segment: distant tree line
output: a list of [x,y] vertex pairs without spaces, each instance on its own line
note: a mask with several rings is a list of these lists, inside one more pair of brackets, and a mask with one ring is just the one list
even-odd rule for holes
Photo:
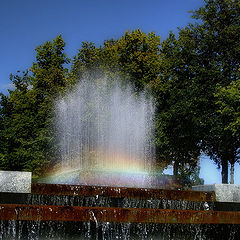
[[31,68],[10,77],[14,87],[7,95],[1,94],[0,109],[0,168],[8,170],[29,170],[40,176],[55,160],[58,153],[53,122],[53,107],[56,97],[75,85],[87,72],[93,77],[97,74],[119,75],[134,86],[137,93],[145,88],[152,92],[156,100],[155,137],[157,154],[157,162],[174,165],[174,175],[192,175],[199,171],[198,163],[201,154],[205,152],[222,170],[222,183],[229,183],[228,165],[231,165],[231,183],[233,183],[235,163],[239,161],[240,137],[240,14],[240,2],[236,0],[205,0],[204,6],[193,12],[194,22],[179,30],[177,35],[170,32],[168,37],[163,42],[154,32],[145,33],[140,30],[128,31],[120,38],[107,40],[99,47],[90,42],[83,42],[74,59],[68,59],[64,51],[65,43],[61,36],[36,48],[36,59]]

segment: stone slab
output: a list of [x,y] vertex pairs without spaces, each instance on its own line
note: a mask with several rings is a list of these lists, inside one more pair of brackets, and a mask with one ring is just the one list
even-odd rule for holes
[[216,195],[216,201],[223,202],[240,202],[240,185],[232,184],[210,184],[208,185],[202,185],[194,186],[193,185],[192,190],[199,191],[214,191]]
[[215,201],[215,193],[213,192],[192,191],[182,190],[157,189],[149,188],[131,188],[121,187],[99,186],[78,185],[56,184],[47,184],[34,183],[32,186],[32,194],[49,195],[54,195],[77,196],[89,196],[89,197],[93,196],[118,198],[145,199],[157,199],[178,200],[189,201],[206,202],[210,202]]
[[0,171],[0,192],[4,192],[23,193],[30,193],[31,191],[31,183],[32,173],[30,172],[10,171]]
[[88,207],[66,206],[57,206],[12,204],[0,204],[0,220],[37,221],[55,221],[88,222],[93,221],[97,224],[100,222],[143,223],[158,223],[181,224],[240,224],[240,212],[204,211],[162,209],[117,208],[109,207]]

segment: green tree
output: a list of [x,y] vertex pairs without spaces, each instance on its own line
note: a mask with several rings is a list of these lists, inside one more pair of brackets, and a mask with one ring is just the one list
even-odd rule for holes
[[232,81],[228,86],[224,86],[224,87],[220,86],[218,87],[215,95],[216,99],[216,103],[219,109],[218,112],[225,118],[227,122],[225,128],[225,130],[230,130],[234,136],[239,136],[240,134],[240,81],[239,79],[235,81]]
[[219,86],[217,89],[215,96],[216,98],[216,103],[217,107],[219,107],[218,113],[222,123],[224,123],[223,128],[225,129],[221,130],[225,132],[225,133],[230,135],[229,137],[234,145],[232,147],[233,154],[232,159],[231,157],[229,161],[231,166],[231,178],[230,183],[234,184],[234,165],[236,161],[239,161],[240,156],[240,152],[239,148],[240,144],[240,80],[235,80],[237,81],[232,81],[229,86],[223,87]]
[[136,89],[141,90],[158,76],[159,72],[159,56],[160,38],[153,32],[147,34],[138,29],[131,32],[127,31],[124,36],[117,40],[111,39],[104,42],[103,46],[97,47],[92,43],[87,42],[82,44],[81,48],[78,50],[78,54],[74,58],[71,73],[72,79],[80,79],[86,71],[91,73],[90,75],[93,77],[103,73],[114,76],[118,75],[127,81],[131,82]]
[[[179,162],[184,165],[187,162],[195,162],[202,150],[206,153],[214,160],[217,165],[222,167],[222,183],[228,183],[228,164],[234,165],[238,158],[240,144],[236,132],[237,117],[239,110],[235,107],[233,111],[236,111],[232,117],[231,126],[227,117],[223,115],[223,104],[221,96],[232,82],[235,87],[236,97],[238,93],[235,82],[239,80],[239,74],[238,70],[240,62],[239,57],[240,45],[239,41],[240,37],[240,5],[239,1],[224,0],[205,0],[205,5],[193,13],[193,17],[198,21],[180,30],[177,40],[171,32],[169,38],[162,43],[160,68],[161,69],[159,77],[153,85],[154,91],[158,96],[157,128],[158,144],[161,154],[175,163],[175,175],[178,171],[177,163]],[[235,128],[235,134],[231,131]]]
[[11,79],[15,88],[14,90],[9,91],[9,96],[2,95],[1,104],[2,105],[1,112],[2,125],[1,132],[1,138],[3,145],[1,153],[1,167],[5,169],[17,170],[24,169],[26,162],[30,160],[30,158],[27,146],[28,146],[28,140],[30,140],[34,132],[34,128],[33,117],[31,110],[31,102],[29,98],[28,89],[30,83],[30,79],[27,72],[23,72],[22,76],[18,74],[14,76],[12,74],[10,78]]
[[[204,110],[202,121],[204,123],[206,131],[204,143],[206,151],[215,162],[222,166],[222,183],[228,183],[228,163],[234,164],[237,160],[237,153],[240,145],[239,140],[236,136],[232,135],[231,131],[226,129],[227,121],[219,113],[219,109],[216,103],[215,95],[218,90],[219,86],[225,87],[238,79],[239,75],[238,69],[240,64],[240,41],[239,43],[240,35],[240,1],[224,0],[207,0],[204,7],[193,13],[194,18],[202,21],[203,23],[198,24],[195,28],[195,39],[200,42],[199,54],[202,59],[202,66],[200,73],[202,77],[198,77],[198,86],[203,83],[206,87],[209,86],[206,90],[210,89],[210,96]],[[206,83],[204,84],[204,79]]]
[[97,48],[94,43],[90,42],[83,42],[80,49],[78,51],[77,55],[73,57],[71,72],[69,77],[70,81],[70,83],[72,86],[86,75],[87,72],[90,75],[94,78],[96,74],[100,74],[101,55],[101,47]]
[[129,80],[135,86],[137,90],[142,90],[148,84],[155,80],[158,76],[159,72],[159,65],[160,57],[159,59],[160,47],[160,37],[153,32],[147,34],[138,29],[131,32],[127,31],[123,37],[118,40],[117,45],[118,63],[121,71]]
[[219,109],[215,95],[218,91],[219,87],[225,87],[238,79],[238,70],[240,62],[239,54],[240,46],[239,40],[240,36],[240,5],[239,1],[223,0],[205,0],[205,5],[193,13],[193,18],[197,19],[196,24],[190,24],[185,28],[180,30],[179,35],[179,40],[181,44],[181,56],[184,57],[184,52],[189,53],[189,58],[186,62],[184,69],[191,71],[191,78],[186,77],[185,83],[189,81],[188,90],[193,101],[192,110],[196,116],[201,136],[201,144],[202,148],[218,165],[222,167],[222,183],[228,183],[228,163],[235,163],[237,159],[237,150],[239,147],[239,139],[234,136],[226,127],[227,122],[219,113]]
[[181,174],[181,169],[191,165],[191,168],[197,165],[197,164],[201,149],[199,145],[200,135],[198,125],[198,120],[194,111],[194,98],[192,98],[191,80],[194,76],[191,68],[188,68],[190,62],[194,60],[194,53],[192,53],[192,46],[189,44],[187,45],[188,49],[184,49],[182,41],[176,38],[174,34],[170,33],[168,38],[161,43],[160,64],[160,75],[152,85],[155,94],[157,99],[156,128],[157,148],[158,156],[166,161],[173,163],[175,176]]
[[68,61],[64,52],[65,43],[60,35],[52,42],[48,41],[44,44],[36,48],[36,60],[29,72],[24,73],[21,75],[10,76],[16,89],[9,91],[9,96],[2,96],[1,105],[1,141],[5,143],[1,153],[1,168],[15,170],[30,170],[37,174],[41,172],[53,158],[55,152],[54,137],[54,132],[51,130],[53,125],[53,112],[54,100],[59,93],[65,89],[67,72],[65,65]]
[[202,185],[204,184],[204,180],[199,176],[200,174],[200,167],[199,163],[200,163],[197,159],[198,164],[194,165],[195,166],[187,165],[181,165],[179,173],[179,178],[183,185],[185,189],[190,189],[195,185]]
[[31,69],[32,73],[31,81],[32,85],[32,89],[34,101],[34,105],[37,110],[35,113],[35,129],[37,129],[37,132],[35,136],[35,141],[37,141],[39,149],[36,149],[37,153],[41,154],[41,157],[38,157],[38,162],[44,162],[43,166],[46,166],[46,162],[51,162],[55,160],[57,155],[56,151],[57,151],[56,147],[54,127],[54,117],[53,113],[54,103],[56,98],[60,93],[64,91],[67,85],[67,80],[68,70],[66,66],[69,62],[69,60],[64,52],[65,43],[60,34],[56,39],[55,38],[52,42],[48,41],[42,45],[36,48],[36,62],[34,62]]

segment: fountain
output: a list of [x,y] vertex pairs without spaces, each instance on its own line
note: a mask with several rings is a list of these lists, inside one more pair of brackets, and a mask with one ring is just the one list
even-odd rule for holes
[[104,77],[93,80],[86,77],[70,92],[63,97],[58,99],[56,106],[56,126],[60,152],[60,160],[55,168],[55,172],[51,169],[51,175],[44,181],[54,183],[59,183],[112,186],[144,187],[150,187],[151,184],[150,173],[153,169],[154,157],[154,146],[152,138],[153,127],[154,105],[151,97],[145,92],[137,94],[129,84],[123,84],[120,79],[114,80]]
[[73,90],[57,101],[56,106],[56,125],[58,142],[60,151],[59,160],[48,175],[31,185],[31,192],[15,192],[4,191],[0,193],[0,239],[118,239],[236,239],[240,232],[240,203],[224,202],[217,201],[215,191],[200,191],[180,190],[181,184],[174,179],[165,178],[154,171],[154,145],[152,141],[154,106],[153,102],[146,92],[139,94],[134,93],[132,87],[109,79],[105,77],[94,80],[84,79]]

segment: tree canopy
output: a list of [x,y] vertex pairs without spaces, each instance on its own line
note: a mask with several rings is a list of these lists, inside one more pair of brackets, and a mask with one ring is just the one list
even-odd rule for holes
[[9,96],[2,95],[1,104],[1,153],[0,165],[2,169],[21,170],[28,170],[38,174],[42,172],[54,155],[54,139],[51,122],[54,97],[65,87],[67,70],[64,66],[68,61],[63,51],[65,44],[61,36],[59,36],[52,42],[48,41],[44,44],[36,48],[36,61],[28,71],[15,75],[11,75],[10,79],[14,86],[14,90],[9,90]]

